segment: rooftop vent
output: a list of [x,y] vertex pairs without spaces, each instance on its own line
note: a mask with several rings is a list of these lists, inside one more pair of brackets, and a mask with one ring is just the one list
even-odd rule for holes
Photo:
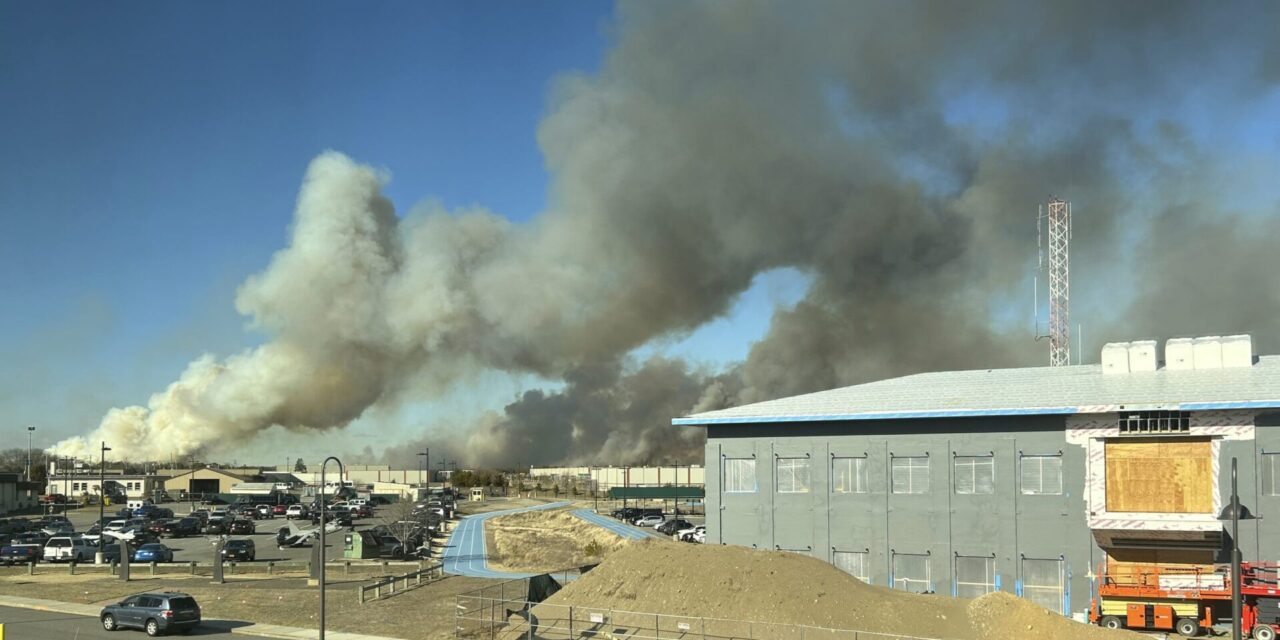
[[1129,370],[1133,372],[1155,371],[1157,368],[1157,342],[1153,340],[1141,340],[1130,343],[1128,348]]
[[1128,373],[1130,371],[1129,366],[1129,342],[1120,342],[1118,343],[1108,343],[1103,346],[1101,356],[1102,365],[1104,374]]

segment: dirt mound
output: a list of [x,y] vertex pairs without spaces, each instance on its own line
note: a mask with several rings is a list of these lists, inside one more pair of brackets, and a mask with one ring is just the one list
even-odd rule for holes
[[[555,594],[545,604],[773,623],[807,625],[954,640],[1123,640],[1143,637],[1077,623],[1008,594],[993,594],[974,600],[909,593],[863,583],[823,561],[798,554],[727,546],[653,543],[637,542],[610,555],[601,565]],[[549,618],[557,615],[548,606],[545,612]]]
[[602,528],[575,516],[569,510],[558,509],[515,513],[490,519],[485,524],[488,547],[488,566],[494,570],[520,572],[542,572],[553,571],[600,562],[604,557],[629,544],[627,540]]

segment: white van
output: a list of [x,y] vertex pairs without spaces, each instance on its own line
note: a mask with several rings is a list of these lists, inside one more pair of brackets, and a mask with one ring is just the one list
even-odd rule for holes
[[80,537],[64,537],[51,537],[46,544],[43,553],[44,560],[48,562],[65,561],[85,562],[95,557],[96,548]]

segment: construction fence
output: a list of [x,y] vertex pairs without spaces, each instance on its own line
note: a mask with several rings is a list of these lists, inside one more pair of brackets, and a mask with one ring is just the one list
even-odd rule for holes
[[[742,620],[686,616],[542,603],[536,578],[526,578],[502,583],[456,596],[455,637],[461,640],[821,640],[944,640],[948,639]],[[577,576],[558,574],[560,584]]]

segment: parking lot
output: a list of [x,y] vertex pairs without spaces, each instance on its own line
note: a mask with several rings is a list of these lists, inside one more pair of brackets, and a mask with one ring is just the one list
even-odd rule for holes
[[[276,542],[276,533],[290,521],[282,516],[254,521],[256,530],[252,535],[231,535],[228,539],[248,539],[254,541],[256,552],[256,562],[306,562],[310,560],[314,541],[299,547],[278,548]],[[174,562],[188,562],[211,563],[214,558],[214,545],[218,536],[200,535],[176,538],[163,537],[160,542],[174,550]],[[69,510],[66,514],[78,533],[83,533],[98,520],[99,514],[97,506]],[[326,560],[342,560],[344,535],[349,529],[344,529],[326,534]],[[375,507],[374,517],[355,520],[352,527],[357,530],[382,524],[390,524],[385,520],[390,517],[390,507]],[[190,505],[186,503],[167,503],[162,505],[173,510],[176,517],[182,517],[189,512]],[[301,529],[314,527],[309,520],[294,521]],[[118,507],[107,506],[106,516],[110,517]]]

